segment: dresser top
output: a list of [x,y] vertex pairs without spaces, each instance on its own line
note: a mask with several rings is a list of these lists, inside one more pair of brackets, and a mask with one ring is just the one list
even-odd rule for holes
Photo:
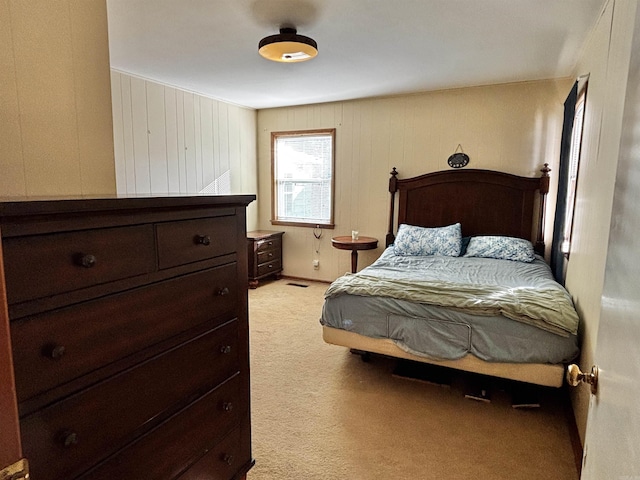
[[123,210],[128,210],[164,208],[246,206],[257,198],[254,194],[233,195],[168,195],[156,196],[144,195],[111,195],[89,196],[39,197],[0,197],[0,219],[4,217],[61,213],[72,213]]

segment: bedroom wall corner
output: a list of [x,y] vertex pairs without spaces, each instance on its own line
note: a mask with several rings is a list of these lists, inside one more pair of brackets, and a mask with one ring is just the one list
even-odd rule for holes
[[[583,47],[576,69],[576,77],[589,73],[589,80],[580,168],[577,188],[571,251],[567,267],[565,284],[573,299],[581,319],[581,356],[577,362],[587,372],[595,362],[594,356],[601,309],[600,305],[604,280],[605,265],[611,217],[625,94],[629,63],[634,16],[637,0],[608,0],[602,14]],[[584,442],[589,404],[591,397],[588,389],[576,388],[571,391],[571,400],[581,441]]]

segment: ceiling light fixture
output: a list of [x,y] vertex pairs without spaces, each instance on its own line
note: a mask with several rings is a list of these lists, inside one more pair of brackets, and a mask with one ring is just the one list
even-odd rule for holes
[[269,60],[280,62],[290,63],[306,61],[312,59],[318,54],[317,44],[312,38],[297,34],[296,28],[280,28],[280,34],[265,37],[259,43],[259,50],[260,55]]

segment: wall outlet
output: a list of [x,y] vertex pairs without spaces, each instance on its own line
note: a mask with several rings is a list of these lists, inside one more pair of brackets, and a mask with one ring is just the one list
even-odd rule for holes
[[315,259],[314,258],[312,265],[313,263],[313,268],[317,270],[318,268],[319,270],[319,260]]

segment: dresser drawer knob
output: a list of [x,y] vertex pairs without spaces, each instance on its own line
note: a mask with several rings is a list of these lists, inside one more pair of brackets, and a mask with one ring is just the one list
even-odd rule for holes
[[220,350],[222,354],[227,354],[231,353],[232,349],[231,345],[223,345]]
[[210,236],[206,235],[196,235],[194,238],[194,242],[199,245],[203,245],[207,246],[210,245],[211,241]]
[[65,448],[69,448],[78,444],[78,438],[75,432],[69,430],[65,430],[60,433],[59,437],[60,441]]
[[223,405],[223,409],[225,412],[229,412],[233,410],[233,404],[230,402],[224,402]]
[[97,258],[93,255],[89,254],[79,253],[74,256],[75,261],[76,265],[86,268],[91,268],[95,266],[97,262]]
[[226,464],[230,466],[232,465],[234,458],[234,456],[229,454],[223,454],[221,457],[222,461]]
[[53,360],[59,360],[64,356],[66,352],[66,348],[62,345],[50,345],[45,348],[45,352],[46,356]]
[[227,296],[230,292],[228,287],[223,287],[217,291],[217,295],[220,296]]

